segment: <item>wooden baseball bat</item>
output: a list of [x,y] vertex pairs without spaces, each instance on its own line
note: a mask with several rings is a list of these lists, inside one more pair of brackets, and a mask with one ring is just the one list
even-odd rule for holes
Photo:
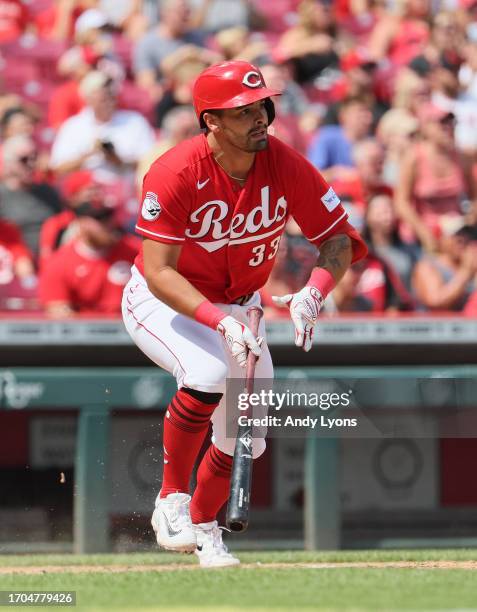
[[[242,532],[246,530],[248,525],[252,475],[253,453],[253,436],[252,425],[240,425],[238,429],[232,469],[229,498],[226,517],[226,525],[231,531]],[[255,369],[257,357],[250,351],[247,358],[245,385],[245,391],[250,395],[253,391],[254,385]],[[264,311],[258,307],[251,307],[247,312],[250,329],[256,338],[258,335],[259,324]],[[241,412],[242,416],[253,417],[252,410],[249,403],[246,411]]]

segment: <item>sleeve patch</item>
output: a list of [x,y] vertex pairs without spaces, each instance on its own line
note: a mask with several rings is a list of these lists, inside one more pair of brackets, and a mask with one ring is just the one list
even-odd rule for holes
[[321,200],[329,212],[331,212],[340,204],[340,200],[335,192],[331,186],[326,194],[321,197]]
[[148,221],[152,221],[158,218],[161,212],[161,206],[159,202],[156,194],[152,192],[147,192],[142,205],[141,214],[144,219]]

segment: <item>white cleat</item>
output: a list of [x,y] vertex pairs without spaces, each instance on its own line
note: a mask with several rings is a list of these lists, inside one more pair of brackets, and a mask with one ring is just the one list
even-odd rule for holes
[[164,498],[156,500],[156,506],[152,516],[151,523],[156,535],[157,543],[165,549],[177,552],[194,552],[197,545],[197,541],[195,531],[192,525],[189,509],[191,497],[184,493],[174,493],[168,495]]
[[217,520],[211,521],[213,522],[196,524],[194,526],[196,532],[197,542],[197,546],[195,553],[199,559],[200,566],[206,568],[216,568],[232,566],[240,564],[239,559],[235,557],[230,553],[222,540],[222,528],[218,526]]

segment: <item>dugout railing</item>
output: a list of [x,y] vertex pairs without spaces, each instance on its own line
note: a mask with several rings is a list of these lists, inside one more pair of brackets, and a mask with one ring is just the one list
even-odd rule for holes
[[[78,408],[78,423],[75,469],[73,550],[78,553],[106,552],[110,549],[108,487],[111,410],[139,408],[133,389],[136,383],[145,377],[160,380],[161,394],[160,407],[164,409],[175,391],[175,379],[155,368],[31,368],[13,367],[0,370],[0,410],[66,409]],[[305,440],[305,471],[304,544],[307,549],[336,549],[340,547],[341,533],[341,512],[339,494],[339,450],[337,438],[321,438],[310,434]],[[463,379],[468,382],[458,398],[470,406],[477,397],[477,366],[440,365],[405,367],[401,366],[305,367],[276,367],[276,375],[284,379],[290,376],[314,381],[352,378],[382,380],[385,386],[403,380],[415,380],[416,384],[406,396],[407,405],[426,408],[425,396],[419,392],[418,381],[436,379],[444,380]],[[387,404],[385,391],[381,396],[383,410]],[[389,393],[389,405],[396,406],[395,398]]]

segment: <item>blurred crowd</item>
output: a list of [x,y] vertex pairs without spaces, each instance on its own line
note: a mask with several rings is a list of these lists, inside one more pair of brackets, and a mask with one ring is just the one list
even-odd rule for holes
[[[139,245],[133,231],[143,177],[153,159],[200,130],[192,108],[191,85],[205,67],[223,59],[243,59],[259,65],[268,85],[284,92],[275,101],[278,117],[268,131],[306,155],[336,190],[349,214],[350,222],[365,235],[370,255],[350,269],[325,304],[327,313],[374,313],[459,311],[477,317],[477,0],[0,0],[0,311],[43,312],[62,318],[80,313],[119,314],[120,296]],[[281,242],[273,274],[262,295],[269,318],[288,315],[274,306],[270,295],[296,291],[306,283],[317,256],[292,220]]]

